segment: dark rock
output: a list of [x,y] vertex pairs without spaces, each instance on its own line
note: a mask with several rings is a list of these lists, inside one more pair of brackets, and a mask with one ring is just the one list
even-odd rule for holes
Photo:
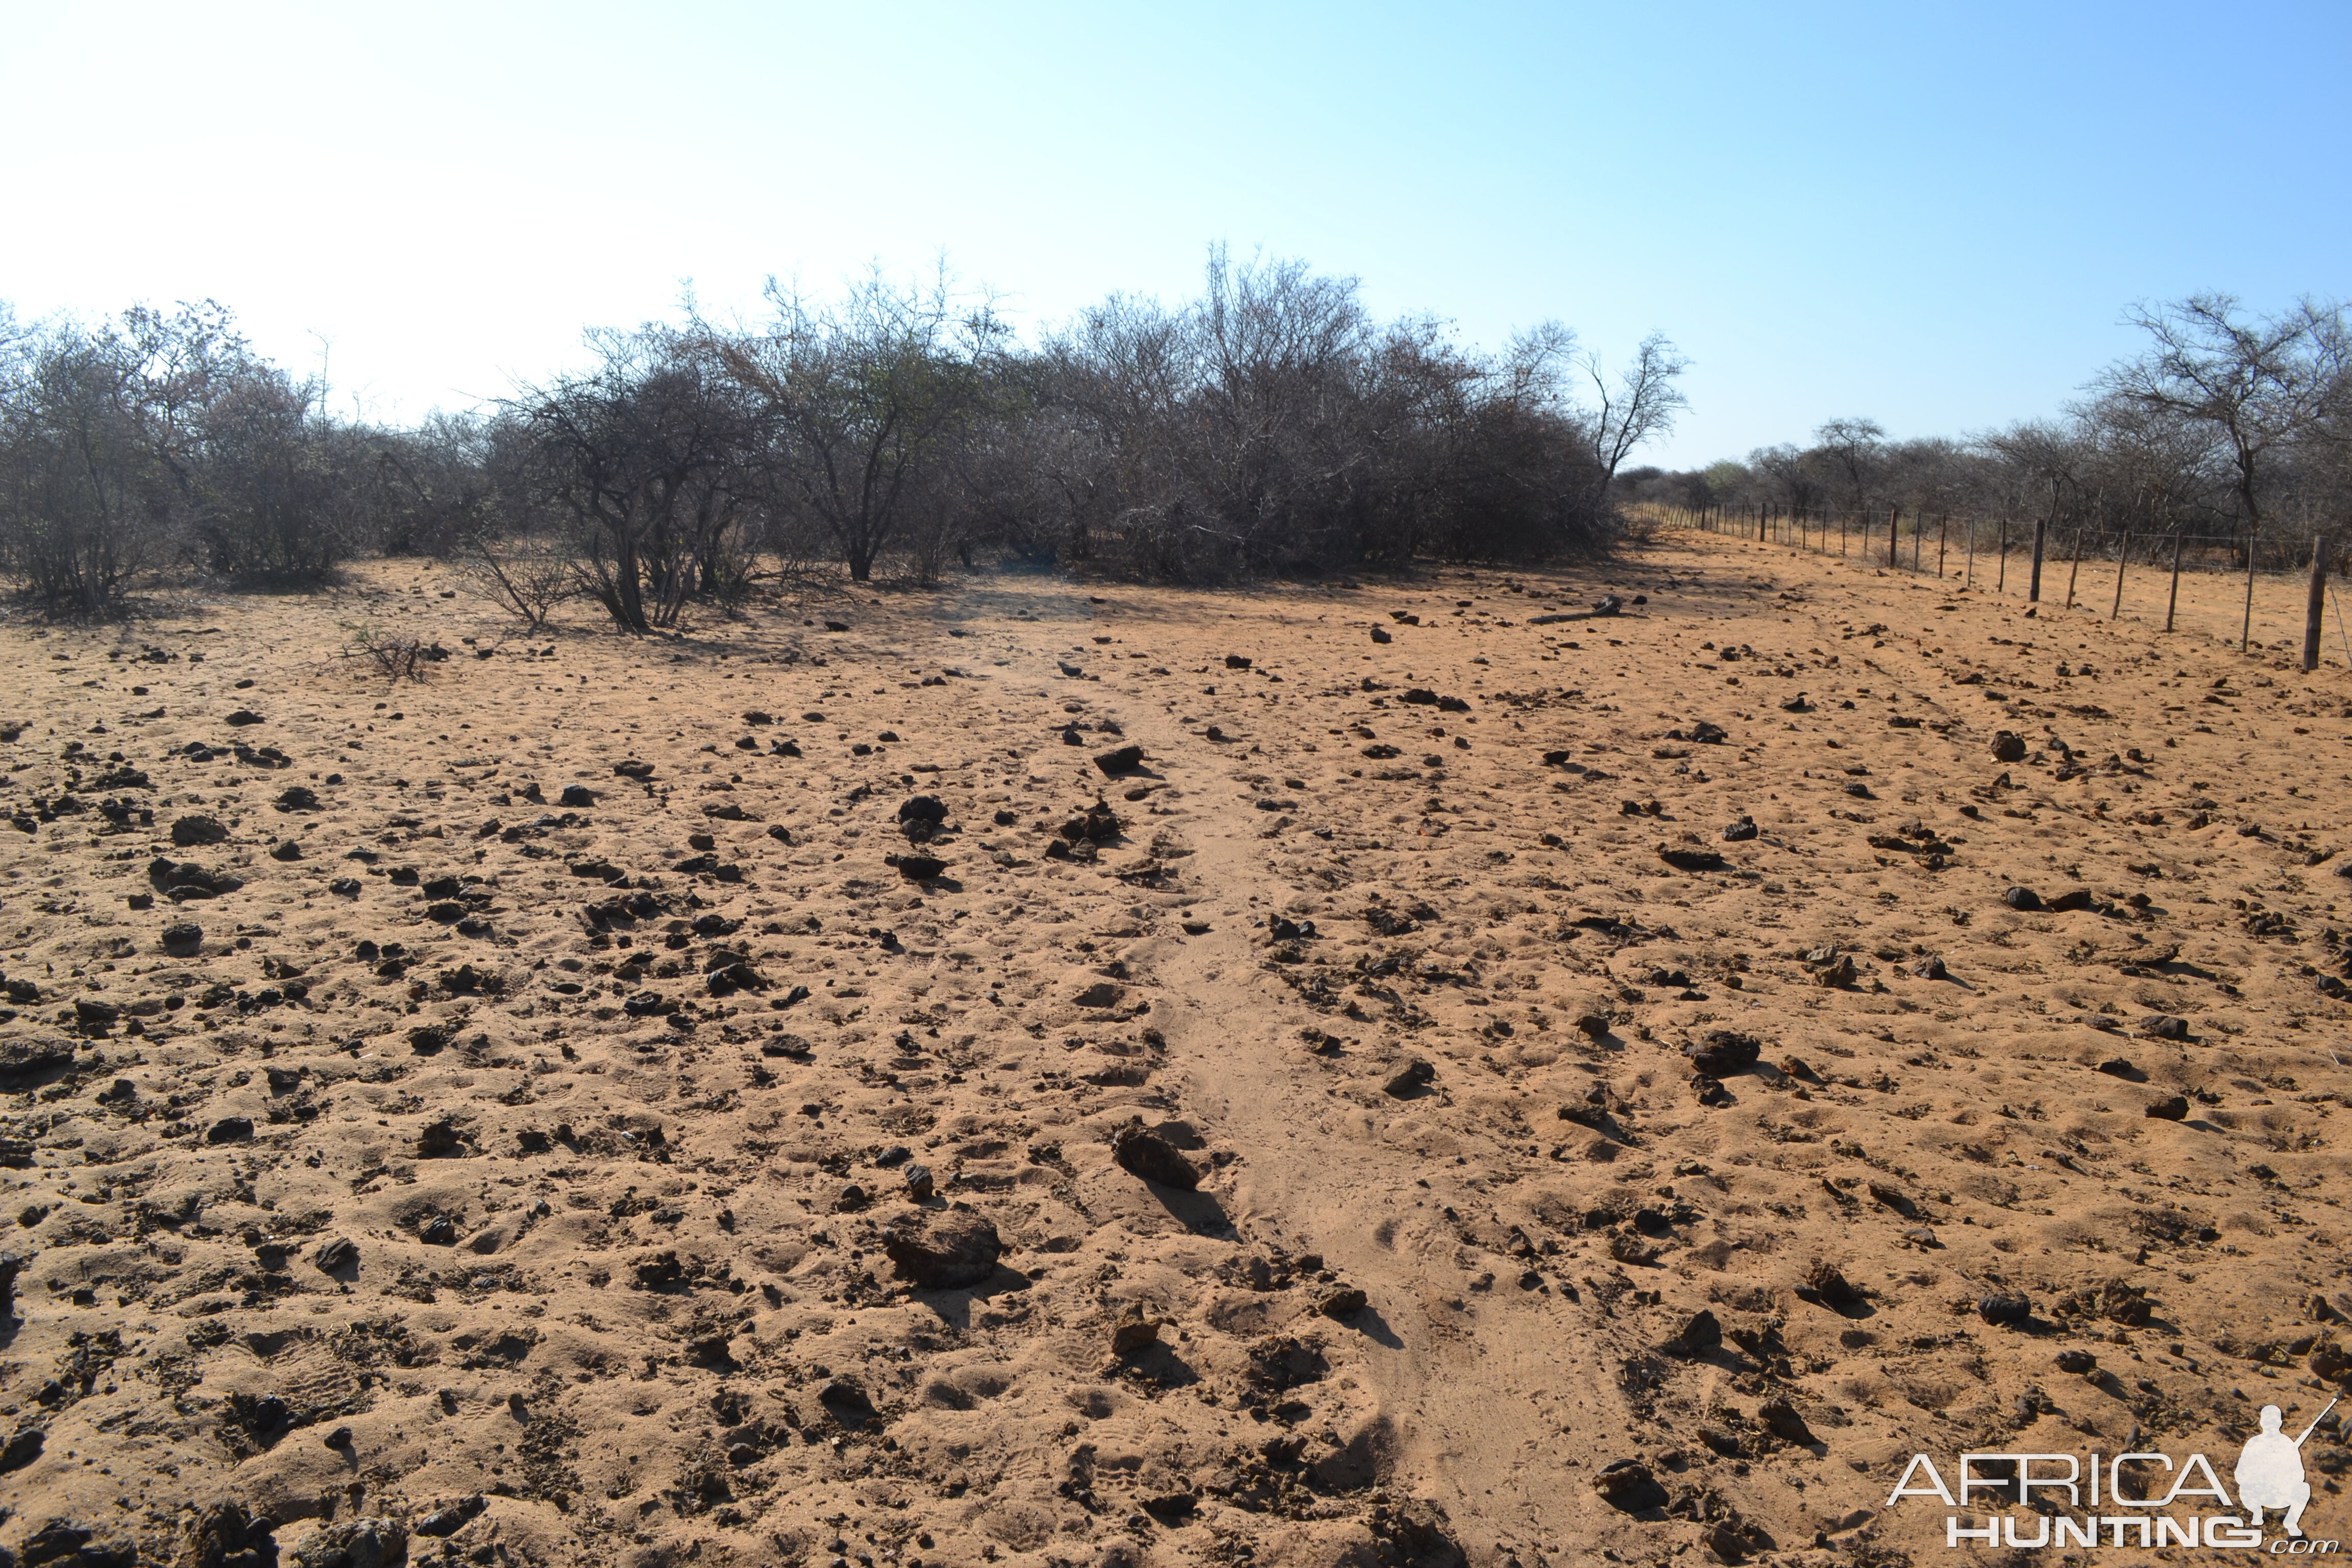
[[180,817],[172,824],[171,837],[174,847],[186,847],[216,844],[226,841],[229,836],[228,828],[210,815],[191,815]]
[[1113,1325],[1110,1344],[1114,1355],[1127,1357],[1139,1353],[1159,1344],[1160,1321],[1145,1313],[1139,1304],[1131,1304]]
[[419,1227],[418,1239],[425,1245],[439,1247],[455,1246],[458,1238],[458,1232],[453,1220],[446,1215],[436,1215],[430,1217]]
[[1791,1404],[1783,1397],[1766,1401],[1757,1411],[1757,1419],[1778,1438],[1793,1444],[1808,1445],[1815,1440],[1813,1433]]
[[1847,1280],[1838,1268],[1825,1260],[1819,1260],[1810,1268],[1804,1278],[1804,1287],[1822,1301],[1835,1308],[1844,1308],[1859,1305],[1864,1299],[1861,1291]]
[[2150,1037],[2175,1042],[2188,1041],[2191,1037],[2189,1026],[2185,1019],[2178,1016],[2157,1015],[2146,1019],[2141,1027],[2142,1033]]
[[1139,771],[1145,760],[1142,746],[1130,744],[1097,754],[1093,760],[1096,766],[1107,776],[1118,776]]
[[269,851],[270,858],[282,863],[295,862],[303,858],[303,851],[298,841],[288,839],[280,842]]
[[282,812],[312,811],[320,809],[320,801],[315,791],[306,786],[293,785],[283,790],[275,803],[276,808]]
[[2014,1327],[2029,1322],[2032,1314],[2032,1306],[2029,1298],[2018,1292],[1997,1292],[1981,1298],[1977,1304],[1977,1313],[1985,1323],[1995,1326]]
[[902,1175],[905,1194],[908,1200],[919,1204],[929,1201],[935,1194],[935,1180],[933,1173],[927,1165],[917,1163],[907,1167]]
[[1664,1506],[1668,1496],[1647,1466],[1636,1459],[1620,1459],[1608,1464],[1592,1479],[1591,1485],[1608,1503],[1624,1511],[1638,1512]]
[[77,1025],[86,1029],[103,1029],[112,1026],[121,1017],[121,1009],[116,1005],[88,998],[78,998],[73,1005]]
[[1668,1342],[1671,1349],[1686,1355],[1702,1354],[1718,1348],[1723,1341],[1722,1325],[1710,1310],[1700,1309],[1688,1317]]
[[886,863],[894,866],[904,879],[914,881],[930,880],[941,877],[948,868],[947,863],[940,858],[924,855],[907,855],[886,858]]
[[355,1268],[361,1259],[356,1243],[347,1237],[338,1237],[324,1242],[314,1252],[312,1261],[315,1268],[331,1275]]
[[265,722],[263,716],[248,709],[242,708],[226,716],[225,722],[231,727],[244,727]]
[[2044,907],[2052,912],[2070,912],[2092,908],[2095,902],[2095,895],[2088,889],[2074,889],[2047,900]]
[[2179,1121],[2186,1119],[2189,1111],[2189,1102],[2184,1096],[2175,1095],[2151,1103],[2145,1108],[2143,1113],[2146,1118]]
[[1761,1043],[1752,1036],[1727,1030],[1709,1030],[1697,1040],[1685,1046],[1683,1051],[1697,1072],[1718,1079],[1726,1078],[1752,1067],[1760,1058]]
[[585,785],[574,784],[564,787],[556,804],[560,806],[571,808],[583,808],[593,806],[598,802],[596,794]]
[[1143,1180],[1185,1190],[1197,1189],[1201,1173],[1165,1137],[1145,1128],[1138,1117],[1115,1131],[1110,1141],[1114,1161],[1123,1169]]
[[16,1429],[0,1447],[0,1474],[10,1473],[26,1468],[40,1457],[46,1442],[46,1435],[40,1428],[28,1426]]
[[2097,1368],[2097,1358],[2093,1352],[2080,1349],[2070,1349],[2058,1352],[2053,1362],[2060,1371],[2077,1375],[2088,1375]]
[[254,1124],[249,1117],[233,1116],[217,1120],[205,1132],[205,1142],[209,1144],[249,1142],[254,1135]]
[[2120,1057],[2109,1057],[2106,1060],[2100,1063],[2098,1070],[2112,1078],[2141,1079],[2147,1076]]
[[849,1377],[833,1377],[822,1384],[817,1390],[818,1400],[830,1415],[845,1425],[859,1425],[874,1416],[877,1413],[870,1397],[858,1383]]
[[2010,763],[2021,762],[2027,754],[2027,744],[2022,737],[2011,731],[2004,730],[1997,732],[1991,742],[1991,754],[1996,763]]
[[1412,1057],[1383,1084],[1383,1091],[1393,1097],[1405,1098],[1432,1084],[1436,1075],[1433,1066],[1426,1058]]
[[1613,594],[1608,594],[1594,602],[1592,613],[1595,616],[1609,617],[1618,616],[1625,605],[1622,597]]
[[1733,1100],[1727,1089],[1719,1079],[1704,1074],[1696,1074],[1690,1080],[1690,1086],[1696,1098],[1702,1106],[1719,1107],[1732,1103]]
[[2041,897],[2032,889],[2020,886],[2012,886],[2002,894],[2002,901],[2013,910],[2022,912],[2041,911],[2044,906]]
[[294,1552],[295,1568],[394,1568],[407,1561],[408,1532],[405,1525],[397,1520],[364,1517],[324,1526]]
[[420,1158],[439,1158],[461,1152],[465,1145],[462,1131],[451,1121],[446,1119],[434,1121],[422,1130],[417,1137],[416,1152]]
[[1317,1302],[1316,1309],[1321,1315],[1337,1320],[1350,1316],[1363,1310],[1368,1303],[1368,1296],[1361,1289],[1351,1287],[1342,1287],[1328,1293]]
[[483,1512],[487,1506],[486,1499],[477,1492],[427,1513],[415,1524],[415,1534],[436,1538],[450,1536]]
[[884,1233],[884,1249],[901,1277],[923,1289],[957,1289],[977,1284],[993,1273],[1003,1248],[995,1228],[988,1219],[967,1210],[953,1208],[942,1211],[918,1210],[895,1221]]
[[184,1527],[177,1568],[268,1568],[275,1563],[278,1549],[273,1538],[275,1524],[269,1518],[249,1516],[242,1503],[225,1499],[201,1510]]
[[1726,863],[1720,853],[1711,849],[1678,847],[1660,842],[1655,850],[1658,858],[1675,869],[1686,872],[1704,872],[1722,869]]
[[618,775],[640,782],[648,780],[654,776],[655,771],[653,764],[636,760],[625,760],[614,764],[614,773]]
[[1743,816],[1724,828],[1721,836],[1724,840],[1729,842],[1745,842],[1758,838],[1760,831],[1750,816]]

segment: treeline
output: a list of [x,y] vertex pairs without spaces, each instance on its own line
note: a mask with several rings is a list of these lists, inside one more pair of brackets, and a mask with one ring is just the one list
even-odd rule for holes
[[1118,295],[1024,343],[987,298],[874,276],[822,300],[771,285],[763,320],[685,322],[588,334],[588,363],[483,409],[394,428],[335,416],[320,381],[295,377],[256,354],[216,305],[18,325],[0,309],[0,573],[39,605],[97,615],[175,572],[243,584],[315,582],[355,556],[429,554],[464,559],[483,591],[534,623],[584,595],[631,632],[672,624],[690,603],[734,599],[763,575],[833,563],[861,582],[882,571],[927,581],[984,547],[1009,547],[1141,577],[1195,583],[1438,558],[1531,561],[1596,550],[1612,536],[1613,479],[1628,455],[1684,407],[1674,347],[1654,334],[1614,377],[1555,324],[1519,335],[1496,354],[1465,350],[1432,320],[1375,321],[1352,279],[1318,276],[1296,261],[1234,263],[1213,250],[1202,296],[1177,306]]
[[2308,300],[2275,317],[2250,317],[2228,296],[2206,295],[2131,314],[2145,337],[2144,352],[2107,367],[2062,415],[1968,437],[1893,440],[1870,418],[1835,418],[1818,426],[1810,444],[1767,447],[1699,470],[1626,469],[1622,487],[1631,499],[1695,509],[1716,508],[1825,520],[1915,522],[1937,516],[2045,525],[2052,534],[2106,545],[2126,533],[2145,542],[2176,533],[2204,542],[2226,542],[2240,559],[2253,546],[2288,557],[2319,533],[2352,525],[2352,353],[2342,308]]

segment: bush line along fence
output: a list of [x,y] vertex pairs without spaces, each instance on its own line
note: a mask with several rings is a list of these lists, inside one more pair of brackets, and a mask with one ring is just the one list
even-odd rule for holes
[[[2060,539],[2046,520],[1980,519],[1890,508],[1884,513],[1756,505],[1689,508],[1653,503],[1642,508],[1657,523],[1780,545],[1881,568],[1961,580],[1963,587],[1975,588],[1980,573],[1990,577],[1995,593],[2004,594],[2015,554],[2029,603],[2042,600],[2045,576],[2065,566],[2064,608],[2074,608],[2081,566],[2087,558],[2116,570],[2108,619],[2122,616],[2127,571],[2135,561],[2169,574],[2164,630],[2174,631],[2183,571],[2245,573],[2246,591],[2238,647],[2251,652],[2253,590],[2258,571],[2308,573],[2301,668],[2316,668],[2330,570],[2341,574],[2347,564],[2331,551],[2326,537],[2251,539],[2245,534],[2200,535],[2179,531],[2106,531],[2080,527]],[[2344,635],[2340,601],[2336,614],[2348,664],[2352,664],[2352,638]]]

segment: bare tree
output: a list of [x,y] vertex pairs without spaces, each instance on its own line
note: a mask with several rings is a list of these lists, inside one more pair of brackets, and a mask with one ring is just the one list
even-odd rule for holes
[[[1604,494],[1626,457],[1654,437],[1671,432],[1676,416],[1689,406],[1686,395],[1674,384],[1690,363],[1662,332],[1653,331],[1638,346],[1633,362],[1620,373],[1613,389],[1596,355],[1587,354],[1580,362],[1592,382],[1598,407],[1591,421],[1591,444],[1602,471],[1601,486]],[[1548,330],[1556,334],[1566,331],[1553,324]]]
[[943,270],[929,286],[899,287],[876,271],[850,288],[840,301],[824,305],[772,279],[767,289],[776,318],[765,331],[737,334],[698,321],[697,330],[761,420],[772,502],[803,510],[831,535],[854,581],[868,581],[877,559],[898,543],[920,507],[940,505],[940,482],[960,447],[989,408],[992,363],[1005,351],[1010,331],[988,300],[960,297]]
[[1870,503],[1869,489],[1876,476],[1885,444],[1885,431],[1875,420],[1858,416],[1829,418],[1815,429],[1816,450],[1841,484],[1846,502],[1857,514],[1866,510]]
[[621,629],[638,635],[675,622],[690,597],[723,586],[725,539],[756,508],[756,477],[748,461],[753,427],[736,389],[700,350],[700,340],[651,328],[633,333],[593,334],[602,363],[586,374],[527,391],[516,406],[541,455],[541,493],[572,515],[584,537],[582,569],[589,588]]
[[2126,320],[2147,334],[2150,347],[2140,357],[2112,365],[2095,384],[2114,399],[2211,428],[2227,449],[2235,499],[2248,526],[2249,548],[2261,527],[2267,468],[2281,448],[2320,426],[2347,370],[2341,311],[2305,300],[2278,316],[2242,320],[2235,297],[2206,292],[2179,302],[2134,308]]

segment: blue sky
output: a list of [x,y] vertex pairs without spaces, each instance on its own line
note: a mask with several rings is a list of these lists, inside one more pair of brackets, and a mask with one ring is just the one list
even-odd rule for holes
[[28,5],[0,7],[11,68],[0,103],[0,292],[22,316],[211,296],[235,307],[261,347],[298,369],[327,362],[341,397],[385,418],[476,403],[577,358],[583,324],[625,324],[671,311],[688,283],[709,307],[751,309],[770,272],[823,289],[871,261],[914,270],[940,252],[1035,326],[1116,289],[1174,298],[1194,288],[1208,241],[1294,256],[1361,279],[1376,309],[1441,315],[1475,343],[1550,316],[1612,359],[1655,326],[1690,354],[1692,414],[1652,459],[1687,465],[1803,434],[1831,415],[1871,414],[1898,435],[1956,433],[2051,411],[2132,341],[2117,317],[2130,301],[2221,288],[2268,310],[2305,292],[2352,296],[2351,6],[2336,4],[1861,5]]

